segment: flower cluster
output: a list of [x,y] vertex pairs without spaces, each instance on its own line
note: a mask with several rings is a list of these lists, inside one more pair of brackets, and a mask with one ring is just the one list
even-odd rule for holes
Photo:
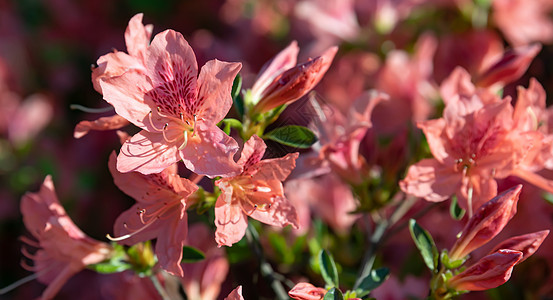
[[[18,280],[20,269],[0,272],[1,296],[32,279],[47,286],[16,290],[13,298],[74,299],[75,287],[88,299],[409,299],[413,298],[450,299],[492,289],[496,299],[512,293],[530,298],[547,298],[552,295],[553,243],[547,237],[553,225],[553,109],[547,105],[551,87],[549,44],[553,41],[552,1],[326,0],[183,2],[176,6],[173,0],[130,18],[126,29],[108,30],[111,22],[100,17],[103,4],[60,0],[40,4],[40,10],[21,4],[20,11],[48,11],[47,23],[32,27],[28,16],[22,19],[34,40],[17,30],[17,16],[8,4],[0,14],[0,21],[15,38],[6,38],[0,29],[0,178],[0,219],[20,224],[22,267],[33,274]],[[89,89],[77,87],[79,73],[67,62],[84,54],[93,65],[85,76]],[[148,10],[146,4],[130,1],[104,16],[117,15],[125,5]],[[73,134],[53,137],[57,129],[73,127]],[[71,39],[85,40],[95,49],[75,46]],[[86,117],[67,112],[66,108],[88,113]],[[154,28],[148,19],[157,24],[180,30]],[[42,35],[47,32],[52,44],[43,44]],[[107,51],[119,42],[127,49]],[[6,229],[5,245],[14,245]],[[1,256],[8,266],[13,253]],[[26,66],[40,62],[36,72]]]

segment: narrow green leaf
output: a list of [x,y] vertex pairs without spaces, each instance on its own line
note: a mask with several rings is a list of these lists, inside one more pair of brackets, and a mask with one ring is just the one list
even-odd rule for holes
[[451,200],[450,210],[450,214],[453,219],[457,220],[461,220],[465,214],[466,211],[463,209],[458,205],[458,201],[456,196],[453,196]]
[[183,256],[181,262],[188,263],[192,263],[200,261],[204,259],[205,259],[205,254],[200,250],[196,248],[189,246],[184,246],[183,249]]
[[423,258],[424,262],[431,271],[434,271],[437,267],[439,254],[436,246],[431,236],[428,232],[418,225],[414,219],[410,219],[409,224],[409,229],[412,237]]
[[333,287],[326,293],[323,299],[324,300],[344,300],[344,298],[342,292],[338,289],[334,287]]
[[327,285],[331,287],[339,285],[339,280],[336,265],[332,256],[324,249],[319,252],[318,258],[319,256],[319,262],[321,273]]
[[318,140],[314,133],[309,129],[305,127],[296,125],[289,125],[287,126],[279,127],[264,135],[264,138],[269,139],[288,146],[299,148],[308,148],[312,146]]
[[378,268],[380,269],[372,270],[361,282],[359,287],[356,291],[357,297],[363,297],[369,294],[373,290],[382,284],[389,276],[389,268]]
[[244,102],[243,98],[241,94],[242,79],[240,73],[239,75],[238,73],[233,82],[232,91],[231,89],[231,94],[235,108],[241,119],[243,117],[244,113]]

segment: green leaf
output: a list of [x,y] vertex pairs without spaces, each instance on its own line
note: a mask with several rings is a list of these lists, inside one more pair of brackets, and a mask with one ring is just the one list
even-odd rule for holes
[[264,135],[264,138],[267,139],[272,140],[285,145],[298,148],[308,148],[312,146],[318,140],[314,133],[309,129],[305,127],[296,125],[289,125],[287,126],[279,127]]
[[318,258],[319,256],[319,263],[321,274],[327,285],[331,287],[339,285],[339,280],[336,265],[332,256],[324,249],[319,252]]
[[233,82],[231,93],[234,105],[240,117],[243,117],[244,113],[244,101],[241,95],[241,93],[242,79],[240,73],[239,75],[238,73]]
[[461,220],[465,214],[466,212],[465,210],[461,208],[458,204],[458,201],[456,196],[453,196],[451,200],[450,210],[450,214],[454,220]]
[[324,300],[344,300],[344,298],[342,292],[338,289],[334,287],[333,287],[326,293],[323,299]]
[[127,257],[124,247],[113,242],[113,251],[111,256],[109,260],[101,262],[96,264],[88,265],[87,268],[96,272],[103,274],[108,274],[120,272],[127,270],[132,268],[132,265],[131,265],[125,261]]
[[230,129],[233,128],[237,129],[238,131],[242,131],[243,124],[242,126],[242,124],[239,120],[231,118],[225,118],[227,119],[223,119],[219,124],[225,124],[223,130],[228,136],[230,133]]
[[437,268],[439,254],[436,246],[431,236],[428,232],[418,225],[414,219],[409,219],[409,229],[412,237],[414,241],[422,256],[425,263],[430,270],[433,271]]
[[188,263],[192,263],[200,261],[204,259],[205,259],[205,254],[200,250],[196,248],[189,246],[184,246],[183,249],[183,256],[181,262]]
[[361,282],[359,287],[356,291],[357,297],[363,297],[369,294],[373,290],[382,284],[389,276],[389,268],[378,268],[380,269],[372,270]]

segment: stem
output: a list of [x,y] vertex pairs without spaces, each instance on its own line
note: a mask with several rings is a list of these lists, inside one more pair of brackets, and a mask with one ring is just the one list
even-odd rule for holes
[[389,219],[382,219],[377,225],[370,239],[370,244],[368,249],[364,257],[363,263],[358,276],[352,290],[356,290],[360,285],[363,279],[371,273],[372,269],[376,256],[377,251],[384,239],[384,234],[388,228],[396,223],[400,219],[405,215],[415,202],[416,198],[408,197],[398,206]]
[[150,276],[149,277],[153,284],[155,288],[163,300],[171,300],[168,295],[167,293],[157,278],[155,274]]
[[259,237],[257,231],[250,222],[246,231],[246,237],[250,245],[258,258],[260,266],[260,271],[265,280],[269,283],[276,295],[276,299],[285,300],[290,299],[286,291],[278,279],[281,275],[276,273],[268,262],[265,258],[261,245],[259,241]]

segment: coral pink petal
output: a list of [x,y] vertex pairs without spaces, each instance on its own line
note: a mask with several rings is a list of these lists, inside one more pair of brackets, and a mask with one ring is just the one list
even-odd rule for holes
[[225,117],[232,105],[231,91],[234,79],[241,68],[241,63],[236,63],[224,62],[217,60],[210,60],[202,67],[198,79],[198,112],[207,124],[216,124]]
[[269,192],[263,192],[259,191],[251,194],[248,200],[257,204],[259,208],[250,207],[243,201],[243,206],[247,212],[251,212],[250,217],[269,225],[284,227],[291,224],[295,229],[299,229],[299,222],[295,207],[291,203],[289,200],[284,197],[282,183],[278,180],[272,180],[266,182],[267,187],[272,190]]
[[74,131],[74,137],[78,139],[86,135],[91,130],[97,130],[102,131],[119,129],[129,124],[129,121],[122,117],[118,115],[107,117],[102,117],[96,120],[92,121],[82,121],[77,124]]
[[215,207],[215,224],[217,228],[215,235],[215,239],[219,246],[225,245],[230,247],[233,244],[241,240],[245,234],[248,223],[245,215],[239,204],[233,205],[230,204],[232,191],[225,191],[217,200]]
[[300,154],[296,152],[297,153],[290,153],[285,156],[281,158],[269,159],[262,160],[255,166],[257,170],[255,175],[256,180],[267,180],[276,179],[280,181],[284,181],[290,174],[296,165],[296,160]]
[[99,67],[93,68],[91,76],[94,89],[101,94],[103,94],[101,84],[101,80],[122,75],[124,73],[130,70],[141,72],[146,71],[142,61],[123,52],[115,52],[113,53],[109,53],[102,56],[98,59],[96,63]]
[[133,71],[129,71],[120,76],[104,79],[99,82],[102,90],[104,99],[114,107],[117,114],[139,127],[145,129],[148,121],[148,115],[151,110],[149,106],[144,101],[145,92],[151,90],[152,86],[144,75]]
[[145,224],[141,221],[139,213],[143,206],[139,204],[135,204],[130,208],[119,215],[114,224],[114,238],[118,238],[132,233],[140,229],[140,232],[133,235],[118,242],[125,245],[133,245],[137,243],[149,240],[156,238],[159,230],[159,224],[153,224],[145,228]]
[[155,247],[156,256],[158,257],[160,265],[167,271],[172,274],[178,276],[183,276],[183,271],[180,265],[182,259],[184,242],[187,236],[188,230],[187,215],[184,206],[180,205],[173,208],[173,209],[178,211],[171,211],[171,218],[167,219],[159,228],[160,232],[158,235]]
[[237,163],[247,169],[261,161],[266,149],[266,145],[264,141],[256,135],[254,135],[245,143],[241,153],[241,156]]
[[234,161],[233,157],[239,148],[235,140],[226,134],[219,128],[215,126],[208,127],[203,124],[199,124],[195,132],[198,139],[193,138],[189,138],[188,144],[180,151],[180,156],[188,169],[198,174],[205,175],[211,178],[218,176],[226,177],[235,175],[241,172],[242,168]]
[[198,68],[195,55],[191,47],[181,34],[172,30],[166,30],[156,35],[153,40],[148,49],[145,62],[148,76],[152,81],[152,85],[155,87],[163,86],[170,82],[178,80],[176,87],[181,88],[188,88],[192,91],[196,91],[196,80],[198,72]]
[[144,26],[142,22],[143,14],[139,13],[132,17],[129,22],[127,28],[125,32],[125,40],[128,53],[132,56],[142,59],[146,50],[146,49],[149,44],[152,33],[153,27],[152,25],[148,25]]
[[122,147],[117,159],[117,170],[124,173],[132,171],[136,171],[145,174],[159,173],[171,165],[180,160],[176,146],[172,145],[168,145],[164,137],[161,133],[151,133],[143,130],[132,137],[130,141],[125,142]]
[[55,296],[67,281],[81,269],[75,271],[70,265],[66,265],[58,274],[52,282],[48,286],[42,294],[41,299],[46,300],[53,299]]
[[448,168],[439,163],[436,159],[424,159],[414,165],[410,166],[406,178],[400,182],[400,187],[405,193],[420,197],[432,202],[439,202],[448,199],[461,185],[461,175],[459,172],[455,172],[452,168]]

